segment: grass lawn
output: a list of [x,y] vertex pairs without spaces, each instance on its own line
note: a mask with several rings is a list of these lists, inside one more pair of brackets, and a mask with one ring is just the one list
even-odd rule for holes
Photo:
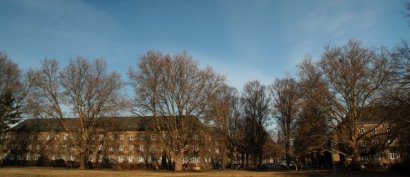
[[[189,172],[149,171],[136,170],[126,171],[102,170],[83,170],[60,168],[34,167],[0,167],[0,176],[3,177],[64,177],[77,177],[81,176],[100,177],[100,176],[115,177],[143,176],[150,177],[166,177],[170,176],[177,177],[248,177],[332,177],[333,173],[326,171],[322,171],[316,172],[312,171],[294,172],[265,172],[226,170],[220,171],[216,170],[197,172]],[[405,175],[398,175],[389,173],[361,172],[338,172],[337,177],[357,177],[361,176],[368,177],[396,177],[407,176]]]

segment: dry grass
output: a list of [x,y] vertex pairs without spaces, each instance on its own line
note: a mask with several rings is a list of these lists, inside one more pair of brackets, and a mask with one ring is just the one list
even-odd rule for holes
[[57,168],[45,168],[23,167],[19,168],[9,167],[2,167],[0,170],[0,177],[57,177],[78,177],[83,176],[98,177],[102,176],[111,177],[109,176],[116,177],[143,176],[146,177],[166,177],[170,176],[177,177],[239,177],[308,177],[308,175],[304,173],[296,172],[263,172],[241,171],[228,170],[218,171],[191,172],[165,172],[143,171],[139,170],[131,171],[124,171],[102,170],[84,170]]
[[[99,177],[101,176],[106,177],[127,177],[132,176],[155,177],[170,177],[168,176],[177,177],[334,177],[332,171],[321,171],[317,172],[313,171],[293,172],[265,172],[225,170],[221,171],[216,170],[197,172],[188,172],[150,171],[137,170],[125,171],[103,170],[83,170],[60,168],[32,167],[0,167],[0,177],[78,177],[82,176]],[[407,174],[395,174],[387,172],[359,172],[345,171],[341,172],[339,171],[335,177],[397,177],[410,176]]]

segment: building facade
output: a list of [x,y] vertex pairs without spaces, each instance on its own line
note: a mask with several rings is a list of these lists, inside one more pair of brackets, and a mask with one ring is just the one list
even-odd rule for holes
[[[188,166],[194,164],[203,168],[210,168],[212,162],[212,157],[219,151],[212,146],[212,138],[206,136],[204,132],[200,130],[196,131],[191,135],[190,141],[185,143],[184,149],[178,149],[175,147],[171,147],[165,143],[168,139],[166,132],[157,132],[150,129],[149,124],[150,119],[146,117],[124,117],[122,118],[101,118],[91,136],[88,145],[87,157],[90,167],[107,167],[120,166],[123,168],[172,168],[173,160],[170,155],[170,151],[184,151],[184,163]],[[80,159],[80,147],[84,145],[79,142],[81,138],[77,130],[79,129],[78,123],[79,119],[28,119],[21,123],[4,134],[0,138],[3,143],[0,147],[0,160],[4,163],[10,163],[24,165],[67,166],[78,166]]]

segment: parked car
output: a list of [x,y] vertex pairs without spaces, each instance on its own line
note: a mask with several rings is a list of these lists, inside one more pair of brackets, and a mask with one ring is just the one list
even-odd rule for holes
[[264,163],[266,164],[262,164],[260,168],[261,169],[266,170],[270,170],[275,169],[275,164],[273,163]]
[[[287,164],[286,160],[283,160],[283,161],[279,163],[280,167],[285,168],[286,168]],[[296,165],[297,164],[293,161],[289,161],[289,166],[290,168],[294,168]]]

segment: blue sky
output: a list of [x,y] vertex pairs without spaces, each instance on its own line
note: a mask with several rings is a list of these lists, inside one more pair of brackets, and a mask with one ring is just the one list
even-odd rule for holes
[[97,0],[85,1],[77,0],[0,0],[0,50],[6,51],[10,57],[24,69],[38,67],[41,60],[45,58],[56,58],[63,65],[70,59],[80,56],[91,58],[105,58],[110,69],[119,71],[126,81],[128,68],[136,65],[138,58],[150,49],[171,53],[186,51],[203,66],[209,65],[219,73],[224,74],[229,84],[241,90],[245,82],[258,79],[265,84],[271,84],[275,78],[295,73],[296,65],[307,55],[312,55],[315,60],[319,59],[325,45],[344,45],[350,38],[362,41],[365,46],[374,47],[385,46],[389,48],[394,47],[402,39],[410,39],[410,18],[403,17],[404,3],[410,1],[394,0],[342,0],[338,1],[326,0],[297,0],[293,1],[265,0],[116,0],[109,1]]

